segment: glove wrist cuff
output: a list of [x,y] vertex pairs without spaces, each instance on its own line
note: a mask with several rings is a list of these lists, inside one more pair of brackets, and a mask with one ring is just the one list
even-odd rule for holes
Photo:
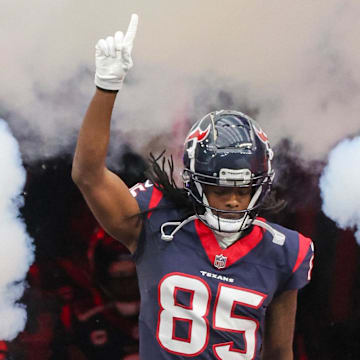
[[101,89],[106,90],[115,90],[117,91],[121,89],[123,84],[123,80],[112,80],[112,81],[109,79],[101,79],[96,73],[95,75],[95,85]]
[[118,93],[119,90],[117,90],[105,89],[97,85],[96,84],[96,88],[101,91],[111,93]]

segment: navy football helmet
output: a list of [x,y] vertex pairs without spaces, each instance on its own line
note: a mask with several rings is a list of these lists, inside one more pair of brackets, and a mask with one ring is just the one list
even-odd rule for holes
[[[261,204],[271,189],[274,172],[271,166],[271,161],[273,157],[273,153],[266,135],[252,118],[240,112],[228,110],[222,110],[209,113],[193,125],[185,140],[184,165],[183,176],[184,186],[193,201],[197,217],[211,228],[218,231],[233,233],[242,231],[249,227],[257,215]],[[204,185],[239,187],[251,187],[251,199],[247,209],[239,211],[228,211],[212,208],[209,204],[204,191]],[[226,213],[236,214],[236,218],[227,215],[221,216]]]

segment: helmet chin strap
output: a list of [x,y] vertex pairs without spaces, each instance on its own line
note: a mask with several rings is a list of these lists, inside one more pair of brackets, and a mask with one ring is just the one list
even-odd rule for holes
[[[238,219],[230,219],[222,218],[214,214],[210,208],[206,207],[205,213],[199,216],[206,223],[211,227],[215,229],[220,232],[231,233],[237,233],[242,231],[248,227],[252,223],[253,219],[250,219],[248,213],[244,213],[242,217]],[[252,208],[256,203],[260,196],[262,190],[262,186],[259,187],[254,194],[249,203],[247,210]],[[196,183],[199,193],[202,193],[204,205],[210,206],[207,199],[205,194],[200,184]],[[201,192],[199,191],[199,187],[201,188]]]

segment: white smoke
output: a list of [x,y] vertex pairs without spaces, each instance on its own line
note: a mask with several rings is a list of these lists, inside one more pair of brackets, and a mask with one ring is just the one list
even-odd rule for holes
[[25,225],[19,215],[19,209],[23,204],[23,198],[21,194],[25,181],[26,175],[20,155],[18,143],[11,133],[7,125],[4,120],[0,119],[0,220],[0,322],[0,340],[11,340],[15,338],[19,332],[24,329],[27,317],[25,306],[17,302],[24,292],[25,286],[24,279],[29,268],[34,259],[34,252],[32,241],[26,231]]
[[[180,112],[193,121],[215,107],[224,107],[218,93],[225,90],[231,95],[233,108],[241,110],[245,107],[257,110],[257,118],[268,134],[273,145],[283,137],[289,137],[302,147],[304,157],[313,159],[325,157],[331,147],[342,139],[359,131],[360,125],[357,115],[360,111],[360,56],[358,36],[360,32],[360,2],[355,0],[279,0],[275,2],[263,0],[206,0],[170,2],[166,0],[148,1],[110,0],[105,3],[82,0],[34,1],[14,0],[1,7],[0,45],[4,55],[0,59],[0,114],[5,115],[20,142],[24,159],[37,159],[71,151],[80,123],[93,92],[94,46],[98,39],[127,28],[132,11],[139,14],[139,28],[133,51],[134,66],[120,95],[114,116],[113,133],[117,142],[128,140],[140,151],[154,136],[170,130]],[[168,137],[168,144],[172,144],[174,139]]]
[[360,165],[360,136],[352,139],[346,139],[341,142],[330,152],[328,162],[321,176],[319,185],[323,202],[322,209],[325,214],[334,221],[341,229],[357,229],[355,236],[358,243],[360,246]]

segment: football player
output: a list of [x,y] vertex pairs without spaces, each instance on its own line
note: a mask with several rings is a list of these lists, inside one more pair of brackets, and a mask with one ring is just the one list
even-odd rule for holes
[[154,158],[148,181],[128,189],[122,180],[106,167],[105,162],[110,134],[110,121],[114,103],[128,70],[132,67],[131,54],[139,17],[133,15],[125,35],[120,31],[96,44],[96,90],[83,121],[79,136],[73,164],[72,176],[97,219],[110,235],[122,242],[131,252],[136,263],[141,297],[141,307],[139,319],[141,359],[264,359],[293,360],[292,346],[298,290],[310,281],[313,253],[312,241],[297,232],[269,222],[257,215],[271,189],[274,173],[272,166],[273,153],[266,135],[255,121],[241,112],[229,110],[215,111],[205,116],[194,124],[185,140],[183,180],[184,188],[177,188],[170,172]]

